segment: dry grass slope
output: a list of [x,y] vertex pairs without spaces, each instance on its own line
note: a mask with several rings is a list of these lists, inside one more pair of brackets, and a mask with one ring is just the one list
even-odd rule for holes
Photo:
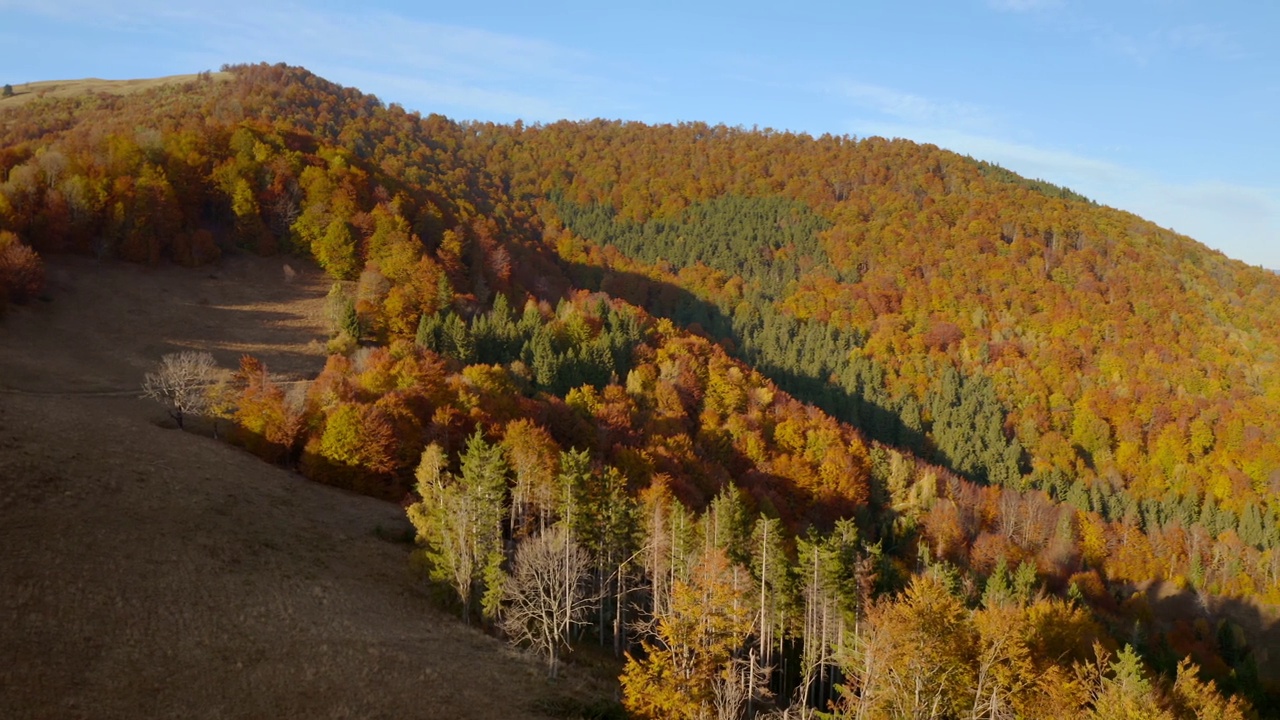
[[284,282],[280,260],[233,258],[206,270],[150,269],[65,258],[52,263],[52,301],[14,310],[0,323],[0,579],[0,718],[309,717],[539,718],[533,704],[556,695],[591,697],[610,692],[574,667],[555,687],[546,685],[541,665],[433,608],[407,566],[408,546],[383,539],[408,528],[400,507],[308,482],[209,438],[162,427],[163,410],[134,396],[142,374],[161,353],[187,347],[210,349],[224,365],[249,350],[291,376],[313,374],[323,363],[317,319],[326,286],[318,271],[306,267],[292,283]]
[[[145,79],[109,80],[93,78],[31,82],[22,84],[12,83],[14,95],[8,98],[0,98],[0,109],[21,105],[40,97],[67,97],[94,92],[122,95],[143,91],[158,86],[192,81],[197,79],[197,74],[187,74]],[[230,78],[230,74],[219,72],[210,74],[215,80],[224,81]],[[0,83],[6,81],[0,78]]]

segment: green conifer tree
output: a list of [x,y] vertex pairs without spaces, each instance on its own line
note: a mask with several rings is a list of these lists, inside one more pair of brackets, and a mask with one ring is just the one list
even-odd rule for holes
[[983,606],[989,608],[1013,601],[1014,594],[1010,581],[1006,558],[1001,556],[987,581],[982,598]]

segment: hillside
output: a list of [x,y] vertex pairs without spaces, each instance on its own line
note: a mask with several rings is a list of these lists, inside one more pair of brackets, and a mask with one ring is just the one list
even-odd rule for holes
[[[249,350],[295,375],[314,374],[324,362],[308,342],[324,335],[311,317],[325,290],[313,268],[286,284],[278,261],[234,257],[199,271],[145,268],[68,258],[51,265],[53,301],[12,312],[0,326],[0,530],[6,551],[0,561],[4,618],[0,633],[0,713],[9,718],[181,716],[188,717],[542,717],[533,704],[569,692],[603,693],[586,674],[571,674],[559,688],[544,685],[539,665],[441,612],[408,570],[404,511],[387,503],[310,483],[206,436],[176,432],[154,404],[137,399],[139,378],[161,352],[180,347],[209,347],[225,362]],[[475,683],[452,682],[461,673],[477,679]]]
[[[44,81],[10,84],[14,95],[0,99],[0,107],[15,107],[37,99],[52,98],[73,98],[92,94],[125,95],[136,93],[171,84],[184,84],[200,79],[200,74],[189,74],[146,79],[106,80],[98,78],[88,78],[73,80]],[[230,80],[230,75],[226,73],[209,73],[210,78],[220,81]]]
[[[924,651],[891,645],[905,627],[943,606],[957,621],[950,641],[927,629],[921,642],[1010,653],[997,628],[1021,628],[1000,697],[1026,715],[1081,710],[1144,667],[1156,683],[1125,687],[1178,718],[1196,715],[1185,656],[1229,692],[1264,703],[1280,688],[1280,668],[1259,643],[1280,600],[1280,280],[1131,215],[979,161],[911,142],[602,121],[502,126],[421,116],[291,67],[246,66],[125,96],[96,93],[42,98],[0,112],[0,275],[36,263],[18,246],[156,266],[200,266],[246,252],[314,259],[334,284],[310,312],[328,336],[309,341],[282,327],[295,352],[240,361],[224,411],[232,441],[318,481],[407,504],[419,541],[418,561],[455,593],[459,611],[496,627],[520,553],[560,526],[591,559],[592,626],[576,634],[634,653],[623,678],[624,703],[638,716],[677,716],[726,691],[709,669],[690,687],[668,688],[662,664],[679,656],[665,628],[687,620],[689,593],[740,593],[750,577],[756,620],[725,618],[736,631],[707,667],[738,668],[746,656],[786,664],[746,683],[773,692],[750,703],[842,703],[874,716],[899,706],[883,675],[856,663],[874,648],[903,663]],[[943,672],[939,701],[962,707],[986,655],[944,655],[916,673]],[[226,369],[278,334],[249,332],[234,346],[181,340],[198,326],[178,323],[147,355],[182,346],[212,349]],[[197,301],[189,312],[272,320]],[[265,368],[314,381],[287,387],[270,375]],[[14,284],[9,299],[22,302],[39,291]],[[1200,600],[1169,602],[1165,584]],[[183,318],[185,297],[158,298]],[[1094,684],[1063,684],[1094,666]],[[1073,628],[1062,636],[1044,634],[1054,622]]]

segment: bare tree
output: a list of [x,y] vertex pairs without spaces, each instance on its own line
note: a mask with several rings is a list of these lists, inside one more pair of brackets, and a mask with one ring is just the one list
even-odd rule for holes
[[189,415],[201,415],[209,406],[209,388],[213,385],[217,369],[216,363],[211,353],[198,351],[184,351],[163,355],[156,371],[147,373],[142,386],[144,396],[165,405],[180,429],[184,427],[184,416]]
[[744,710],[750,718],[752,709],[760,707],[771,699],[771,694],[768,688],[768,680],[773,668],[760,665],[757,658],[756,648],[749,649],[747,657],[738,656],[731,658],[715,677],[712,684],[713,703],[717,720],[736,720],[744,716]]
[[591,565],[590,555],[574,542],[567,528],[557,525],[522,543],[516,553],[512,575],[505,592],[511,605],[505,610],[503,627],[515,643],[527,642],[547,659],[549,677],[556,677],[561,649],[569,647],[570,631],[574,625],[586,623],[585,617],[595,600],[587,594]]

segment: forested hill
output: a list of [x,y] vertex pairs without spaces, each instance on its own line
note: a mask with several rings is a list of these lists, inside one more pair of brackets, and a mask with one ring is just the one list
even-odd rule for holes
[[[320,479],[399,499],[411,490],[422,500],[424,450],[440,449],[436,481],[498,442],[512,467],[506,538],[541,528],[560,511],[534,477],[597,477],[597,504],[625,496],[646,512],[674,497],[694,515],[734,502],[736,516],[781,521],[789,559],[820,534],[846,562],[845,611],[863,619],[874,597],[890,598],[926,573],[950,577],[951,592],[972,608],[1006,568],[1021,567],[1024,607],[1036,588],[1087,606],[1093,625],[1057,656],[1064,673],[1101,636],[1131,642],[1166,679],[1187,654],[1233,690],[1259,697],[1279,678],[1222,618],[1179,624],[1120,598],[1123,584],[1162,581],[1210,596],[1280,604],[1280,279],[1125,212],[981,161],[911,141],[794,134],[691,123],[659,126],[607,121],[498,125],[419,115],[291,67],[259,65],[121,95],[51,96],[0,107],[0,303],[36,295],[31,253],[77,252],[141,263],[201,265],[232,251],[312,256],[334,278],[334,356],[303,400],[289,401],[252,360],[237,375],[238,401],[222,406],[240,425],[239,442]],[[596,528],[597,580],[652,529]],[[797,585],[767,634],[783,655],[803,646]],[[751,527],[743,526],[728,557],[754,572]],[[837,676],[827,673],[808,699],[834,698]],[[654,585],[651,611],[671,610]],[[464,609],[481,602],[459,589]]]
[[[1155,524],[1175,518],[1189,526],[1203,507],[1249,522],[1239,528],[1246,544],[1274,543],[1276,502],[1280,499],[1280,376],[1275,372],[1280,330],[1280,287],[1273,277],[1131,215],[943,150],[903,141],[800,136],[695,125],[658,127],[593,121],[528,128],[475,127],[487,159],[522,197],[547,198],[548,238],[588,283],[599,279],[610,292],[652,307],[664,304],[626,281],[629,272],[688,289],[704,303],[658,309],[732,340],[737,350],[795,392],[885,441],[913,448],[974,479],[1039,488],[1117,519],[1132,514]],[[965,405],[959,419],[948,409]]]

